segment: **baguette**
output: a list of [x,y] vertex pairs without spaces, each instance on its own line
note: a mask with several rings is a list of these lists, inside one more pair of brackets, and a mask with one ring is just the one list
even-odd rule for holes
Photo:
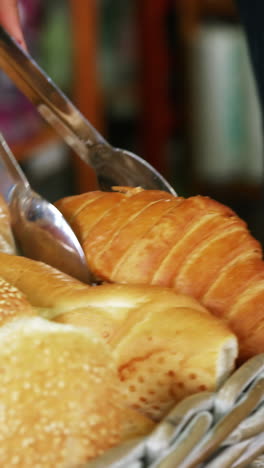
[[153,423],[145,417],[123,406],[114,364],[107,346],[87,329],[52,323],[37,317],[17,320],[0,328],[0,399],[1,403],[0,446],[1,468],[16,466],[21,468],[76,467],[96,457],[109,448],[131,437],[146,435],[153,427]]
[[120,387],[128,405],[143,412],[152,419],[159,420],[178,401],[190,394],[205,390],[213,391],[233,371],[238,351],[237,340],[226,325],[212,315],[194,299],[188,296],[179,295],[170,289],[156,286],[116,285],[107,284],[93,287],[84,284],[46,265],[27,258],[0,254],[0,274],[23,292],[38,314],[45,318],[63,323],[87,327],[96,335],[105,340],[110,347],[120,380]]
[[99,280],[107,282],[157,285],[169,287],[180,293],[193,296],[215,315],[226,321],[238,337],[241,361],[264,351],[264,267],[261,244],[249,233],[245,222],[241,219],[229,208],[207,197],[197,196],[188,198],[174,197],[166,192],[126,188],[117,188],[118,192],[93,192],[60,200],[56,204],[69,222],[79,238],[85,251],[90,268]]

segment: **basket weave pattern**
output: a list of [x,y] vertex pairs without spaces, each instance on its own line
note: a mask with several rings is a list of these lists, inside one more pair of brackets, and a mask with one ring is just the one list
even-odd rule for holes
[[113,449],[84,467],[91,468],[198,468],[240,468],[244,467],[257,468],[264,468],[264,353],[251,359],[238,369],[215,393],[203,392],[189,397],[178,404],[164,419],[149,436],[127,442]]

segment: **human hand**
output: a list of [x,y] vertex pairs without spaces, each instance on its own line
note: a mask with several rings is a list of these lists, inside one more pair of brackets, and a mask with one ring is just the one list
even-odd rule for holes
[[0,23],[6,30],[17,42],[20,45],[26,50],[26,46],[23,34],[19,15],[18,6],[18,0],[0,0]]

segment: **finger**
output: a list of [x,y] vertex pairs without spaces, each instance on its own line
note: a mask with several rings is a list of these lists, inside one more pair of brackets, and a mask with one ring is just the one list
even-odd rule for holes
[[18,4],[17,0],[0,0],[0,23],[15,40],[26,50],[26,46],[25,41],[22,30],[21,25],[18,8]]

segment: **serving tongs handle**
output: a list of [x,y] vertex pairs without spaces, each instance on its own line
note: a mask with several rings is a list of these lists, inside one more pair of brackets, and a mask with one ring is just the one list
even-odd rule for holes
[[17,44],[15,40],[0,26],[0,66],[3,70],[16,85],[20,90],[33,104],[42,116],[55,130],[64,140],[86,163],[90,164],[89,149],[98,144],[109,145],[105,140],[56,85],[52,81],[42,69],[37,64],[31,56]]

